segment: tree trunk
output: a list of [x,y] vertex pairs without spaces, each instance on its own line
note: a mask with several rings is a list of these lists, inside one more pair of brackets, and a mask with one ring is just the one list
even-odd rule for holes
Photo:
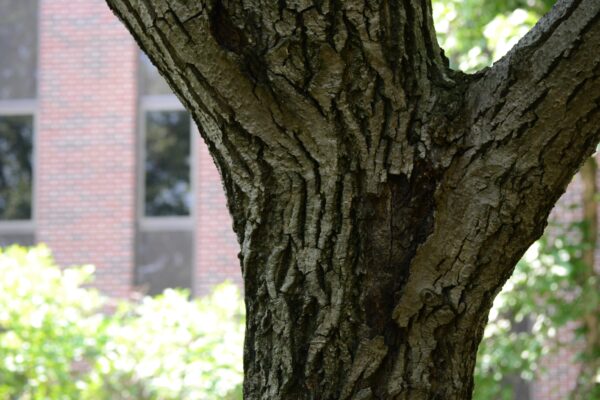
[[250,399],[366,400],[371,399],[470,399],[475,355],[492,301],[527,247],[543,232],[548,213],[579,166],[598,142],[600,119],[600,3],[596,0],[562,1],[511,53],[492,68],[471,76],[450,70],[434,36],[430,2],[418,0],[340,1],[224,1],[107,0],[192,113],[222,175],[240,244],[247,312],[244,397]]

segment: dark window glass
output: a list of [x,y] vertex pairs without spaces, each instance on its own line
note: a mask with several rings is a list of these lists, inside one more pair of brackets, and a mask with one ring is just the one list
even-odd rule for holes
[[150,111],[145,114],[146,128],[145,192],[145,216],[184,216],[190,214],[191,198],[190,163],[191,140],[190,135],[190,117],[186,111]]
[[136,285],[140,286],[150,295],[160,294],[165,288],[186,288],[191,290],[193,257],[193,235],[191,231],[172,230],[168,231],[158,231],[138,232],[136,248],[137,267],[135,277]]
[[173,94],[172,90],[153,64],[150,60],[144,53],[140,53],[140,61],[139,65],[141,82],[141,95],[169,95]]
[[31,219],[32,187],[32,155],[33,133],[33,117],[25,115],[0,116],[0,220]]
[[35,239],[33,234],[29,233],[0,233],[0,247],[5,247],[10,245],[17,244],[23,246],[33,246],[35,243]]
[[20,99],[36,97],[37,39],[38,35],[37,24],[37,16],[38,0],[0,0],[0,99]]

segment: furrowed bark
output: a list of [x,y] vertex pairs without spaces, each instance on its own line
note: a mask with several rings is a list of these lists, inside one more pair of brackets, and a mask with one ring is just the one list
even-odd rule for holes
[[574,173],[598,141],[600,122],[600,3],[595,0],[562,1],[505,59],[473,76],[450,70],[436,42],[429,1],[258,1],[107,0],[194,116],[222,176],[241,249],[247,311],[245,355],[245,399],[470,399],[475,356],[491,303],[526,248],[542,233],[549,211]]

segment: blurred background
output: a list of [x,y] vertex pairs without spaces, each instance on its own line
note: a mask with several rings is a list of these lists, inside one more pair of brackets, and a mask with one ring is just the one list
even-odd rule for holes
[[[191,117],[103,0],[0,0],[0,247],[5,247],[0,254],[0,399],[240,399],[244,309],[239,293],[242,283],[237,255],[238,250],[218,173]],[[600,313],[597,246],[597,170],[595,160],[589,160],[554,210],[546,235],[530,249],[496,301],[478,358],[475,399],[600,399]],[[432,5],[439,40],[452,67],[470,73],[490,65],[505,54],[554,3],[550,0],[434,0]]]

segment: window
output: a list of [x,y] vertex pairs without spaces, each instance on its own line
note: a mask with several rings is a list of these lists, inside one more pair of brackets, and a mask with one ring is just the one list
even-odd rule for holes
[[160,294],[164,289],[175,287],[192,289],[193,265],[194,265],[193,182],[194,130],[189,113],[186,111],[146,56],[142,54],[140,58],[140,138],[138,180],[139,184],[138,205],[138,219],[136,241],[136,285],[140,286],[151,295]]
[[36,108],[37,39],[38,35],[37,24],[38,0],[0,0],[0,220],[0,247],[15,243],[26,245],[34,244],[33,206],[35,114]]
[[38,32],[37,27],[37,11],[38,5],[37,0],[0,0],[0,100],[13,99],[34,99],[36,95],[37,45]]
[[189,114],[185,111],[173,110],[169,111],[146,111],[145,116],[145,196],[144,200],[145,216],[153,217],[166,216],[185,216],[190,215],[191,205],[190,156],[191,142]]
[[136,284],[144,286],[150,295],[160,294],[164,289],[177,287],[191,289],[192,269],[194,258],[193,247],[194,247],[192,230],[187,229],[163,227],[158,229],[142,229],[138,232],[137,243],[137,259],[138,267],[136,271]]
[[31,219],[32,201],[32,175],[33,117],[29,115],[0,115],[0,220],[26,220]]

